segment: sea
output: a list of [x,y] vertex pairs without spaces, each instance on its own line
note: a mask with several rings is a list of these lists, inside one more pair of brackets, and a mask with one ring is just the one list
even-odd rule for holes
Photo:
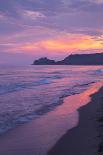
[[103,66],[64,66],[66,65],[60,66],[35,66],[32,65],[28,66],[0,66],[0,135],[1,135],[12,129],[24,124],[32,120],[40,118],[54,110],[59,106],[63,104],[63,101],[65,97],[70,96],[75,94],[79,94],[85,91],[91,87],[94,83],[101,82],[103,81]]

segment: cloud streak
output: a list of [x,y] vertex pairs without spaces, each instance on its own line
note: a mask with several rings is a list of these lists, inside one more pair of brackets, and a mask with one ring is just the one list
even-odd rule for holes
[[103,12],[103,0],[54,0],[50,1],[46,0],[8,0],[10,1],[4,0],[0,0],[0,53],[10,53],[10,55],[13,53],[20,53],[24,54],[34,55],[34,60],[36,56],[37,57],[44,56],[45,54],[51,57],[58,57],[60,54],[60,58],[66,54],[80,52],[102,52],[103,46],[103,18],[102,20]]

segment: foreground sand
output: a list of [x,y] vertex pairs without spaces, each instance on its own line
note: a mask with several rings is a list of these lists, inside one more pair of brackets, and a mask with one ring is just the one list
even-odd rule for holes
[[[102,143],[100,142],[101,134],[102,132],[98,126],[98,123],[101,122],[101,118],[100,112],[99,110],[102,103],[102,100],[103,88],[97,93],[96,94],[91,96],[92,97],[92,101],[90,103],[90,94],[93,94],[99,90],[99,88],[103,85],[98,83],[99,84],[94,84],[91,88],[82,93],[67,97],[64,99],[64,103],[56,108],[56,109],[39,118],[28,123],[18,127],[12,130],[1,136],[0,137],[0,155],[46,155],[48,151],[49,150],[54,146],[55,146],[49,153],[49,155],[97,155],[97,152],[102,150]],[[77,109],[79,109],[79,113],[78,114]],[[56,141],[58,143],[55,145]],[[103,112],[101,112],[102,115],[103,113]],[[78,123],[79,120],[79,125]],[[62,137],[61,139],[59,138]]]
[[57,143],[49,152],[48,155],[99,155],[97,154],[103,155],[103,86],[98,92],[92,95],[91,96],[91,101],[85,106],[80,108],[79,111],[80,117],[78,126],[68,131]]

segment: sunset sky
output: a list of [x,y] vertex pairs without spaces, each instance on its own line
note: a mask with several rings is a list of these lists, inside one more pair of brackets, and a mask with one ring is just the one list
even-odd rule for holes
[[49,58],[58,60],[62,59],[72,53],[92,53],[103,52],[103,0],[0,0],[0,64],[30,64],[34,60],[40,57],[46,56]]

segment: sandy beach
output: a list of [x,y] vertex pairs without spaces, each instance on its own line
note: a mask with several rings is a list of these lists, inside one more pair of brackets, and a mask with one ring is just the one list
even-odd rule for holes
[[[0,137],[0,155],[46,155],[47,153],[48,152],[48,155],[69,155],[67,154],[73,155],[77,154],[78,155],[82,154],[85,155],[97,155],[97,153],[99,149],[100,141],[98,123],[97,118],[99,115],[98,111],[99,111],[101,105],[103,100],[102,95],[103,97],[103,88],[100,88],[102,84],[100,83],[96,83],[98,84],[95,84],[89,89],[80,94],[73,95],[68,97],[64,98],[64,103],[56,108],[55,110],[48,113],[42,117],[32,121],[31,122],[18,127],[12,130],[1,136]],[[98,93],[97,91],[100,89],[100,91]],[[90,95],[93,94],[95,95]],[[76,110],[79,109],[78,111]]]
[[103,154],[103,104],[103,86],[99,91],[90,96],[91,97],[91,101],[87,105],[82,107],[78,110],[79,112],[79,122],[78,126],[68,131],[56,144],[49,152],[48,155],[76,155],[74,154],[81,155],[92,155]]

